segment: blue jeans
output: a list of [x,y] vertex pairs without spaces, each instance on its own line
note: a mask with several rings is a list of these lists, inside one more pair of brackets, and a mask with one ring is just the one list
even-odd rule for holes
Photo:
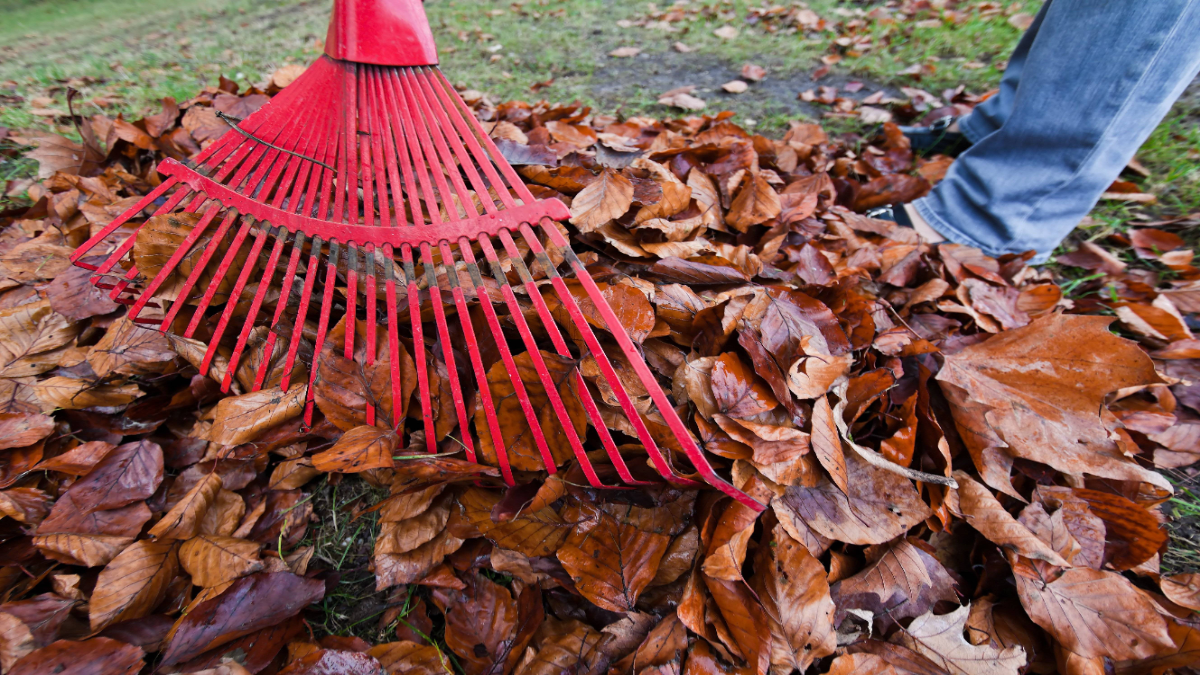
[[954,162],[941,184],[912,204],[931,226],[950,241],[979,248],[991,256],[1036,250],[1035,262],[1044,262],[1058,244],[1083,219],[1200,70],[1200,0],[1047,0],[1011,57],[998,92],[959,121],[960,128],[973,145]]

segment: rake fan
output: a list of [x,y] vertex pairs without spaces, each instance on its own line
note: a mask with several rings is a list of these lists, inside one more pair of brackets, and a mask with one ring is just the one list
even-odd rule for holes
[[[478,256],[486,263],[582,471],[592,486],[604,487],[578,436],[496,252],[500,247],[516,270],[555,353],[575,359],[518,248],[518,236],[539,264],[659,474],[676,485],[697,484],[672,470],[552,260],[566,261],[687,456],[707,482],[757,510],[763,507],[715,474],[601,292],[554,223],[570,215],[560,200],[536,200],[438,69],[432,33],[419,0],[336,0],[324,54],[274,99],[186,163],[167,158],[157,168],[164,182],[77,249],[71,261],[95,272],[94,282],[129,307],[129,319],[192,338],[201,325],[216,320],[199,371],[209,374],[220,344],[233,345],[221,384],[226,392],[255,326],[270,327],[263,350],[270,356],[279,338],[288,340],[280,387],[287,390],[310,315],[317,314],[313,354],[321,354],[331,325],[345,321],[344,355],[353,360],[358,322],[363,322],[367,366],[374,360],[381,322],[386,329],[393,396],[401,395],[398,287],[406,292],[422,419],[427,439],[435,439],[421,296],[428,295],[467,457],[476,460],[463,388],[459,380],[439,271],[446,277],[502,475],[510,486],[515,483],[457,264],[463,263],[547,472],[557,467],[487,290]],[[131,254],[143,224],[126,224],[153,205],[155,217],[172,213],[193,225],[178,231],[179,243],[152,279],[139,273]],[[621,455],[578,368],[572,371],[583,407],[622,482],[639,485]],[[318,362],[312,359],[304,415],[311,425]],[[272,360],[264,357],[258,367],[253,389],[262,387]],[[256,291],[247,306],[242,295],[256,270]],[[241,311],[245,315],[235,338],[225,333]],[[84,258],[112,249],[98,266]],[[278,293],[272,317],[258,317]],[[395,406],[395,427],[402,425],[400,406]],[[377,293],[380,282],[384,290],[382,313]]]

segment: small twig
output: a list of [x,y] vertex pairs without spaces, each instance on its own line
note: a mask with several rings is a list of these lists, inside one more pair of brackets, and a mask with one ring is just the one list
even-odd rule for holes
[[237,123],[242,120],[227,115],[220,111],[216,111],[217,117],[229,124],[235,130],[248,138],[271,148],[319,165],[331,171],[335,171],[334,167],[299,153],[277,146],[255,136],[247,131],[240,128]]

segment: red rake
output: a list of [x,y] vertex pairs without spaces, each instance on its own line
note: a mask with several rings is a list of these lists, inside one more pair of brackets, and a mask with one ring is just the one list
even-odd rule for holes
[[[557,418],[590,485],[604,487],[577,434],[499,259],[496,241],[514,267],[557,355],[574,359],[513,237],[519,236],[540,265],[658,472],[672,484],[698,485],[675,472],[650,433],[552,259],[566,260],[679,444],[705,481],[757,510],[764,507],[715,474],[605,298],[554,222],[570,216],[558,199],[537,201],[439,70],[432,33],[419,0],[336,0],[324,54],[275,98],[186,163],[167,158],[157,168],[164,181],[73,253],[72,262],[98,273],[92,280],[115,300],[131,305],[129,319],[175,332],[191,313],[181,336],[192,339],[200,325],[216,317],[220,286],[229,289],[199,370],[208,374],[220,344],[234,344],[221,384],[227,392],[254,327],[270,326],[253,389],[263,386],[279,335],[289,336],[280,387],[287,391],[310,312],[318,315],[313,354],[321,354],[331,324],[345,320],[344,356],[354,359],[356,322],[364,322],[367,366],[373,362],[379,336],[378,283],[383,283],[392,392],[400,400],[401,380],[397,286],[405,287],[425,438],[436,439],[419,294],[428,292],[465,452],[477,461],[437,271],[445,272],[502,475],[509,486],[515,483],[464,292],[456,271],[458,250],[547,472],[557,467],[487,291],[476,251],[484,258]],[[141,224],[126,225],[153,204],[153,215],[188,213],[199,219],[148,284],[130,258]],[[638,484],[621,455],[577,367],[573,373],[583,407],[623,483]],[[125,235],[98,267],[82,260],[113,235]],[[314,357],[308,377],[304,422],[311,424],[318,363]],[[274,314],[260,321],[259,314],[270,289],[279,290]],[[226,335],[238,307],[246,313],[236,337]],[[242,296],[255,269],[257,290],[247,307]],[[169,280],[176,291],[171,302],[158,293]],[[334,289],[344,282],[344,304],[335,303]],[[397,404],[393,424],[399,429],[403,421]],[[422,268],[427,288],[419,288],[418,263]],[[373,407],[367,407],[367,424],[375,424]],[[150,306],[159,316],[140,316]]]

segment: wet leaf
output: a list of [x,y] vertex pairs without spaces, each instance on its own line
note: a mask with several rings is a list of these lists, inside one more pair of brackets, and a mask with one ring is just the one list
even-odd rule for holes
[[258,558],[261,544],[243,539],[217,535],[202,534],[183,543],[179,551],[179,560],[182,567],[192,578],[193,584],[206,588],[214,587],[264,569],[264,563]]
[[571,207],[571,223],[577,226],[582,233],[591,232],[607,222],[623,215],[630,208],[633,198],[633,184],[622,174],[606,168],[597,179],[592,182],[574,197]]
[[263,390],[239,396],[225,398],[218,403],[213,426],[209,434],[209,440],[222,445],[237,445],[253,440],[264,432],[298,416],[303,411],[306,386],[297,386],[284,392],[277,388]]
[[1165,621],[1149,598],[1123,577],[1115,573],[1084,568],[1064,569],[1060,575],[1048,577],[1031,565],[1023,563],[1014,566],[1019,596],[1031,619],[1053,636],[1067,649],[1086,658],[1107,657],[1116,660],[1150,658],[1173,646]]
[[89,604],[89,614],[91,629],[97,631],[116,622],[140,618],[149,614],[161,601],[165,595],[168,585],[177,575],[179,567],[177,542],[154,542],[142,540],[134,543],[119,554],[101,571]]
[[593,511],[585,514],[584,520],[571,531],[557,552],[557,556],[574,581],[579,592],[598,606],[616,612],[632,611],[639,595],[654,577],[670,542],[669,537],[645,532],[632,525],[621,524],[607,514],[599,511]]
[[323,472],[332,472],[355,473],[375,469],[394,467],[393,455],[400,440],[398,435],[389,429],[382,429],[372,426],[359,426],[345,433],[331,448],[313,456],[312,460],[314,468]]
[[937,664],[948,672],[961,675],[1016,675],[1026,663],[1026,655],[1021,646],[999,649],[986,645],[973,645],[963,638],[970,606],[963,606],[948,614],[936,615],[931,612],[922,615],[913,620],[907,629],[896,634],[898,642]]
[[239,579],[217,596],[199,603],[177,622],[167,640],[162,659],[164,665],[169,666],[192,658],[208,650],[258,630],[277,624],[298,613],[310,604],[324,597],[325,587],[322,581],[303,578],[287,572],[256,574]]

